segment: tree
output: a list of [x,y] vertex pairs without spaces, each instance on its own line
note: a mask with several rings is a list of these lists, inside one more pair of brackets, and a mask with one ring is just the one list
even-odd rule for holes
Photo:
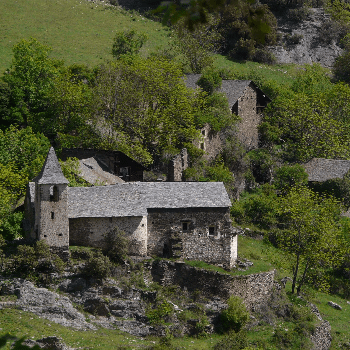
[[[9,112],[7,118],[14,124],[23,126],[38,125],[36,118],[42,118],[46,111],[48,102],[47,93],[52,86],[53,82],[53,78],[59,74],[59,68],[64,64],[60,61],[49,58],[49,54],[51,50],[49,47],[40,43],[35,39],[31,38],[30,40],[22,40],[13,47],[13,57],[11,67],[2,78],[7,85],[9,92]],[[41,130],[41,123],[36,130]]]
[[175,27],[176,38],[175,45],[175,49],[178,49],[185,59],[184,62],[193,73],[200,73],[206,67],[210,67],[214,61],[212,55],[220,49],[222,39],[221,36],[217,30],[218,19],[212,16],[211,16],[209,21],[205,24],[197,25],[193,31],[189,30],[184,22],[180,21]]
[[117,32],[114,39],[112,50],[112,55],[117,59],[126,54],[131,55],[139,54],[138,53],[143,45],[147,40],[147,35],[138,33],[134,30],[128,30],[121,32]]
[[349,128],[341,121],[337,120],[337,117],[332,115],[329,107],[323,95],[319,94],[311,95],[299,92],[294,94],[291,92],[289,97],[283,94],[279,96],[266,108],[264,122],[260,124],[261,139],[262,143],[272,148],[273,144],[279,146],[279,153],[283,159],[289,161],[304,162],[314,157],[329,158],[348,158],[350,137]]
[[342,255],[342,246],[340,236],[339,222],[341,210],[340,203],[332,197],[327,197],[316,194],[306,187],[293,187],[287,195],[280,200],[280,206],[278,210],[279,218],[283,229],[277,232],[277,238],[279,247],[289,253],[292,259],[293,278],[292,285],[292,294],[296,291],[299,296],[302,287],[305,283],[311,270],[319,272],[322,268],[333,267],[341,263]]
[[201,94],[187,89],[182,78],[182,72],[180,68],[167,60],[151,58],[145,59],[135,57],[132,61],[124,59],[102,66],[99,71],[93,93],[95,97],[92,108],[96,119],[100,125],[104,124],[100,131],[122,151],[145,164],[149,164],[157,157],[161,157],[163,152],[171,150],[177,153],[185,143],[191,142],[198,134],[194,121],[194,117],[202,103]]

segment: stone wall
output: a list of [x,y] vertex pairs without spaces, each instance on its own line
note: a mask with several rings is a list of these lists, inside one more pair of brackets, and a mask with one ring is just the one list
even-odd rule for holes
[[230,236],[224,237],[200,235],[188,234],[184,234],[182,242],[182,258],[189,260],[199,260],[207,262],[207,263],[221,265],[226,268],[232,268],[235,264],[237,257],[237,236]]
[[134,255],[139,255],[143,256],[147,255],[147,217],[115,217],[111,218],[79,218],[69,219],[70,237],[69,245],[104,247],[104,234],[116,227],[125,232],[130,240],[131,241],[129,254]]
[[217,296],[228,299],[232,295],[236,295],[242,297],[248,309],[253,310],[253,308],[266,302],[273,289],[275,272],[274,270],[269,272],[242,276],[234,276],[213,271],[195,268],[181,262],[163,261],[153,261],[151,272],[153,280],[163,285],[177,285],[192,292],[197,290],[207,297],[210,298]]
[[257,113],[257,92],[254,86],[251,83],[247,88],[243,94],[238,100],[238,114],[242,119],[238,126],[238,138],[247,149],[253,149],[258,147],[259,136],[258,133],[258,126],[261,121],[261,115]]
[[40,185],[36,184],[35,195],[35,224],[33,238],[46,240],[49,245],[55,247],[68,247],[69,242],[68,204],[67,197],[68,193],[66,184],[53,185],[43,184]]
[[181,153],[176,155],[169,163],[168,168],[168,172],[167,181],[172,182],[178,182],[182,181],[183,176],[183,172],[188,166],[188,158],[187,149],[185,148],[183,149],[182,149]]
[[194,141],[193,143],[196,147],[205,151],[205,153],[203,157],[208,160],[212,160],[213,159],[222,151],[223,147],[223,143],[220,137],[220,133],[212,131],[210,126],[207,122],[200,131],[201,133],[201,139],[199,140]]
[[181,208],[177,209],[148,209],[148,254],[151,255],[163,256],[165,245],[169,246],[169,240],[172,232],[183,233],[195,236],[194,241],[198,237],[205,237],[209,236],[209,229],[214,230],[214,236],[221,237],[232,235],[232,228],[229,210],[229,208]]

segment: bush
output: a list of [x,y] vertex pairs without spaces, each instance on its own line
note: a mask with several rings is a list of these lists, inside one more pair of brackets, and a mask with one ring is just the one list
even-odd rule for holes
[[113,261],[117,263],[121,263],[125,261],[126,258],[129,251],[129,247],[130,243],[128,238],[126,236],[125,232],[121,230],[116,226],[114,229],[108,232],[104,236],[104,242],[105,246],[102,252],[109,257]]
[[262,48],[257,49],[253,57],[253,60],[260,63],[271,64],[277,63],[276,62],[276,58],[272,52],[271,52],[266,48]]
[[134,55],[138,53],[143,45],[147,39],[147,35],[138,33],[134,30],[127,30],[129,31],[117,32],[114,39],[112,50],[112,54],[115,58],[119,58],[123,55],[127,54],[130,55]]
[[288,19],[294,22],[299,22],[303,21],[307,19],[310,13],[310,9],[308,7],[304,6],[300,7],[291,9],[288,10]]
[[154,309],[149,310],[146,314],[146,315],[148,319],[151,324],[160,324],[164,323],[164,319],[168,316],[172,315],[174,313],[174,309],[173,305],[168,302],[162,299]]
[[232,330],[239,332],[249,320],[249,313],[246,308],[241,298],[237,296],[231,296],[228,301],[228,308],[222,311],[221,316],[221,320],[222,326],[225,331]]
[[103,255],[100,251],[96,251],[89,256],[82,270],[82,274],[83,274],[87,277],[93,277],[99,279],[103,279],[111,276],[112,269],[113,265],[108,257]]
[[239,350],[244,349],[248,346],[248,342],[246,333],[242,331],[241,331],[237,333],[233,332],[230,332],[224,339],[220,341],[214,346],[214,350],[224,350],[222,349],[229,350]]
[[301,34],[296,34],[292,35],[290,34],[286,34],[285,37],[286,43],[289,45],[296,45],[300,43],[303,38],[303,35]]

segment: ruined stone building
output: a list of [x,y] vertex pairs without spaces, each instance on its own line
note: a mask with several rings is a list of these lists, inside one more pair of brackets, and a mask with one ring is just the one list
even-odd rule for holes
[[[222,80],[222,86],[216,91],[224,93],[228,100],[229,107],[231,111],[242,119],[238,124],[237,137],[245,147],[249,150],[257,148],[259,139],[258,134],[258,125],[260,124],[263,110],[271,100],[267,97],[263,91],[259,89],[253,81],[249,80]],[[198,147],[206,151],[208,159],[213,158],[221,151],[223,135],[212,132],[209,125],[205,125],[201,130],[202,135],[202,139],[198,145]],[[186,86],[194,89],[198,88],[197,82],[201,76],[200,74],[190,74],[185,77]]]
[[36,240],[45,239],[50,246],[67,250],[69,245],[75,245],[101,247],[104,245],[104,234],[117,227],[126,233],[130,241],[130,254],[141,256],[151,255],[200,260],[228,267],[232,267],[237,257],[237,236],[230,219],[230,207],[231,203],[223,183],[207,182],[129,182],[106,186],[84,187],[68,187],[68,182],[63,174],[53,148],[51,148],[40,173],[28,186],[25,204],[25,218],[24,225],[28,238]]

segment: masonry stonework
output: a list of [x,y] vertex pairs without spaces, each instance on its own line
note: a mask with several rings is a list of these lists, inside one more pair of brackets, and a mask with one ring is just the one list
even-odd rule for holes
[[248,309],[252,310],[254,308],[265,303],[272,292],[274,285],[275,270],[267,272],[243,276],[234,276],[213,271],[192,267],[182,262],[163,261],[153,261],[151,273],[153,280],[163,285],[177,285],[190,291],[200,290],[203,295],[209,298],[217,296],[228,299],[232,295],[241,296]]
[[241,143],[249,149],[253,149],[258,147],[259,136],[258,133],[258,126],[261,121],[261,114],[258,113],[257,108],[257,92],[255,87],[250,84],[245,90],[242,96],[237,100],[237,106],[234,106],[232,112],[236,112],[237,115],[241,117],[241,121],[238,124],[238,129],[237,136]]
[[37,223],[35,229],[38,239],[44,239],[50,246],[61,247],[69,247],[69,228],[68,215],[67,192],[67,184],[61,184],[52,185],[48,184],[36,184],[36,190],[37,198],[35,211],[37,216],[36,221]]
[[143,256],[147,255],[147,217],[114,217],[110,218],[73,218],[69,219],[70,237],[70,245],[90,246],[97,247],[103,247],[105,244],[104,235],[116,227],[125,232],[127,237],[130,241],[130,247],[129,254],[132,255]]

